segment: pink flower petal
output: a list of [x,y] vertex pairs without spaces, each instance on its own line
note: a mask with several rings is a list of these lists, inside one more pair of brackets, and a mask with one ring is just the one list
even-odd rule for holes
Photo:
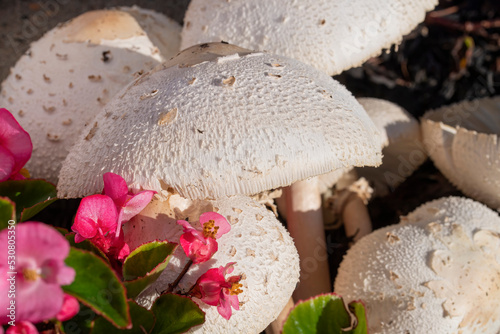
[[72,230],[85,238],[91,238],[97,235],[97,229],[101,228],[103,235],[110,231],[114,233],[117,227],[117,213],[115,205],[113,201],[109,196],[103,195],[94,195],[83,198],[81,202],[75,217],[75,221],[72,227]]
[[62,321],[67,321],[79,313],[80,307],[78,300],[74,297],[67,294],[64,294],[63,304],[59,312],[56,316],[57,320]]
[[205,242],[206,238],[204,236],[202,232],[192,227],[189,222],[182,220],[178,220],[177,223],[183,227],[183,230],[185,234],[188,233],[192,235],[193,237],[197,239],[201,242]]
[[[40,265],[45,261],[49,259],[63,260],[68,256],[70,248],[69,243],[57,230],[50,226],[39,222],[26,222],[17,224],[16,229],[16,249],[18,249],[17,256],[28,257]],[[22,252],[19,251],[20,248]]]
[[[37,222],[26,222],[16,225],[16,268],[8,271],[14,271],[18,273],[15,278],[16,282],[16,321],[30,321],[35,323],[49,319],[55,316],[61,308],[63,300],[63,294],[60,284],[68,284],[72,282],[75,274],[73,269],[66,266],[63,261],[69,253],[69,242],[55,229],[47,225]],[[0,231],[0,249],[7,249],[8,228]],[[1,302],[0,321],[4,323],[8,320],[8,311],[3,302]],[[2,267],[2,263],[7,263],[6,252],[0,252],[0,272],[5,274],[8,268]],[[0,283],[0,293],[6,297],[8,285],[7,277],[2,277],[6,284]]]
[[35,280],[37,281],[30,282],[23,287],[16,290],[16,321],[22,321],[24,320],[36,323],[55,317],[61,308],[63,303],[63,292],[60,286],[56,284],[47,284],[41,279]]
[[128,187],[125,180],[119,175],[109,172],[108,172],[103,175],[104,187],[104,194],[112,198],[116,205],[116,206],[121,207],[123,206],[127,198],[128,192]]
[[218,232],[217,230],[216,238],[219,238],[224,234],[230,231],[231,227],[226,218],[223,216],[217,213],[213,212],[206,212],[201,215],[199,220],[201,225],[203,226],[203,224],[211,220],[213,220],[215,225],[219,227]]
[[16,322],[15,326],[11,326],[6,330],[6,334],[39,334],[39,332],[36,328],[31,322],[27,321],[18,321],[20,322]]
[[219,313],[224,319],[229,320],[232,314],[231,305],[229,301],[224,298],[220,298],[220,301],[218,305],[217,304],[217,309]]
[[123,207],[123,214],[121,218],[121,223],[126,222],[130,220],[130,219],[138,214],[150,203],[155,192],[151,191],[143,191],[133,196],[127,201]]
[[0,146],[0,183],[9,179],[13,173],[13,172],[15,165],[15,161],[14,157],[11,152],[2,146]]
[[33,147],[29,134],[23,129],[8,110],[1,108],[0,111],[0,145],[11,153],[15,161],[14,167],[11,174],[17,174],[25,164],[30,159]]

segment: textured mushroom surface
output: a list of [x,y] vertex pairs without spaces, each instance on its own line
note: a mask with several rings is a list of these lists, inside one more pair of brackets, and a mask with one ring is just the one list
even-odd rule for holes
[[500,128],[500,96],[478,99],[473,101],[463,102],[427,112],[422,119],[422,131],[425,148],[439,170],[456,186],[467,195],[495,209],[500,209],[500,146],[499,142]]
[[348,0],[273,1],[263,0],[246,1],[242,0],[192,0],[186,13],[182,35],[182,49],[201,43],[224,41],[251,49],[268,51],[303,61],[331,75],[337,74],[349,68],[358,66],[370,57],[378,55],[382,50],[400,42],[402,38],[424,20],[426,11],[432,10],[438,1],[434,0],[386,0],[382,1]]
[[216,198],[237,194],[255,194],[262,191],[288,185],[296,181],[348,166],[378,165],[381,158],[378,135],[375,126],[361,106],[342,85],[312,67],[285,57],[245,50],[227,44],[217,43],[197,46],[183,51],[179,56],[183,61],[174,58],[136,80],[115,96],[93,122],[93,128],[81,138],[67,158],[61,171],[58,189],[60,197],[78,197],[99,192],[102,187],[102,173],[111,171],[122,176],[133,189],[167,190],[172,188],[186,198]]
[[32,44],[29,51],[18,60],[7,79],[3,82],[0,97],[0,105],[10,110],[19,122],[31,135],[34,147],[32,158],[26,165],[32,176],[44,178],[56,183],[60,167],[70,148],[82,132],[88,132],[92,126],[91,121],[115,93],[135,78],[134,73],[148,70],[157,64],[173,56],[179,51],[180,39],[180,25],[161,14],[133,7],[110,10],[100,10],[85,13],[49,31],[40,39]]
[[438,333],[443,334],[460,333],[497,334],[500,330],[500,218],[494,211],[473,200],[456,197],[449,197],[426,203],[401,220],[400,224],[379,229],[358,241],[348,252],[340,266],[334,290],[348,300],[362,299],[367,307],[368,322],[371,333]]
[[427,158],[427,154],[421,139],[420,126],[419,122],[414,118],[405,110],[399,106],[391,102],[374,98],[359,98],[358,101],[363,107],[381,133],[383,149],[382,152],[383,156],[382,163],[378,168],[366,167],[356,169],[359,176],[367,179],[373,186],[376,196],[382,196],[393,190],[417,169]]
[[[357,176],[366,178],[372,184],[375,190],[375,195],[382,196],[399,185],[410,175],[427,159],[427,155],[421,139],[420,128],[419,122],[414,118],[405,110],[399,106],[391,102],[380,99],[372,98],[359,98],[358,101],[363,107],[374,123],[379,131],[383,156],[382,163],[379,167],[375,168],[371,167],[356,168]],[[339,170],[319,176],[321,193],[325,193],[327,189],[336,184],[345,173],[349,172],[349,169],[345,170]]]
[[[191,267],[179,284],[179,289],[185,292],[189,290],[199,277],[209,269],[236,262],[232,275],[242,275],[241,283],[243,292],[239,294],[240,310],[234,310],[229,321],[221,317],[215,306],[209,306],[194,298],[206,315],[206,323],[192,329],[192,333],[259,333],[272,321],[276,318],[288,301],[299,279],[299,258],[292,239],[273,213],[249,197],[239,196],[214,201],[188,200],[172,194],[167,201],[154,200],[143,211],[124,226],[125,239],[133,248],[144,242],[159,239],[166,239],[171,242],[178,242],[183,228],[175,223],[179,219],[187,220],[196,228],[202,230],[198,221],[200,214],[211,211],[216,212],[226,217],[231,225],[231,231],[218,239],[218,250],[209,261]],[[147,306],[157,295],[156,291],[162,291],[177,278],[188,259],[184,254],[182,248],[178,247],[167,267],[158,280],[140,295],[140,302]]]

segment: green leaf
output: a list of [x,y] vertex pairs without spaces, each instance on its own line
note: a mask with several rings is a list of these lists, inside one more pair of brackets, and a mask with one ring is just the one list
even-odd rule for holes
[[291,312],[284,324],[282,334],[308,334],[321,333],[344,334],[367,334],[366,320],[364,317],[364,309],[362,303],[352,304],[356,311],[355,315],[360,315],[363,319],[358,320],[358,326],[352,330],[345,330],[351,327],[351,316],[346,309],[341,297],[333,293],[316,296],[316,297],[298,303]]
[[[0,182],[0,196],[8,197],[14,202],[16,203],[16,216],[19,221],[21,221],[21,214],[25,209],[29,209],[26,215],[25,220],[30,218],[30,215],[38,209],[37,204],[48,201],[55,198],[57,194],[56,187],[52,184],[43,180],[12,180],[8,181]],[[51,203],[45,203],[41,209]]]
[[69,241],[70,245],[71,246],[75,248],[85,250],[90,252],[98,256],[104,260],[107,264],[110,264],[109,260],[105,253],[101,250],[89,240],[85,240],[79,243],[76,243],[74,239],[76,233],[72,232],[71,233],[65,234],[65,238]]
[[8,223],[10,220],[14,220],[15,216],[14,217],[15,209],[15,203],[14,203],[8,198],[4,197],[0,197],[0,230],[8,227]]
[[354,301],[349,304],[349,310],[350,310],[352,314],[354,314],[357,320],[357,324],[353,331],[352,330],[352,334],[364,334],[368,333],[368,324],[366,316],[365,307],[365,305],[360,301]]
[[157,273],[140,278],[135,280],[122,282],[125,286],[127,295],[127,298],[134,299],[148,286],[155,281],[160,276],[161,272],[157,272]]
[[[341,334],[346,332],[342,330],[351,326],[351,318],[349,314],[346,309],[342,299],[337,297],[337,298],[329,300],[324,307],[316,325],[317,333],[330,333]],[[352,333],[349,330],[348,333]]]
[[50,205],[56,201],[57,201],[57,198],[51,198],[53,199],[46,200],[42,202],[38,203],[31,207],[27,208],[24,209],[21,213],[20,221],[22,222],[28,220]]
[[192,327],[204,323],[205,319],[205,313],[199,308],[197,304],[187,297],[171,294],[164,294],[157,299],[153,305],[152,310],[157,320],[155,325],[151,334],[167,334],[182,333],[188,330]]
[[[155,317],[152,312],[138,305],[135,301],[130,300],[128,301],[132,322],[132,328],[127,330],[121,330],[120,333],[139,334],[149,333],[153,327],[155,322]],[[114,333],[118,331],[113,325],[102,317],[100,317],[95,320],[92,332],[92,334],[109,334]]]
[[90,334],[92,328],[92,324],[94,320],[97,316],[95,312],[87,306],[80,304],[80,309],[77,315],[67,321],[63,322],[63,326],[66,334]]
[[79,299],[81,302],[90,307],[97,313],[103,316],[114,325],[119,328],[126,328],[131,325],[129,310],[125,294],[125,288],[114,272],[105,261],[94,254],[90,252],[71,247],[70,253],[65,262],[69,266],[75,269],[76,273],[75,279],[71,285],[63,286],[63,290],[67,293]]
[[123,276],[126,281],[134,280],[134,279],[158,272],[161,272],[167,265],[173,252],[177,248],[177,243],[170,243],[166,241],[152,241],[138,247],[131,252],[124,262],[123,267]]

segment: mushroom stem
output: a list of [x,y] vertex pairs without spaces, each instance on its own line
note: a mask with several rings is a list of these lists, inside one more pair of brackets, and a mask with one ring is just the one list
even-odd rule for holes
[[293,295],[294,300],[304,300],[310,297],[323,293],[332,292],[328,263],[328,256],[326,250],[326,244],[321,207],[321,197],[318,186],[318,179],[315,177],[310,179],[297,182],[288,187],[284,188],[286,199],[287,220],[288,228],[299,254],[301,274],[300,275],[300,281]]
[[352,194],[344,205],[344,209],[342,213],[342,219],[344,223],[345,233],[347,237],[353,237],[353,242],[357,242],[360,238],[372,232],[372,226],[371,222],[366,205],[360,197],[356,194]]
[[278,334],[282,332],[284,322],[285,322],[291,310],[294,306],[294,303],[293,298],[290,298],[288,302],[275,320],[266,328],[265,333],[268,334]]

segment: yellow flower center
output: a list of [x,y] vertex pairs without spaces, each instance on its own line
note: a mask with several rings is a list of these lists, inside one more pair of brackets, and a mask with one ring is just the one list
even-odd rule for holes
[[216,235],[219,228],[218,226],[215,226],[215,224],[214,220],[211,220],[203,224],[203,233],[206,238],[210,237],[214,239],[216,239]]
[[32,269],[24,268],[22,272],[24,279],[28,281],[36,281],[40,276],[36,270]]
[[243,290],[241,289],[243,286],[242,284],[238,283],[233,283],[230,289],[230,294],[233,295],[237,295],[243,292]]

